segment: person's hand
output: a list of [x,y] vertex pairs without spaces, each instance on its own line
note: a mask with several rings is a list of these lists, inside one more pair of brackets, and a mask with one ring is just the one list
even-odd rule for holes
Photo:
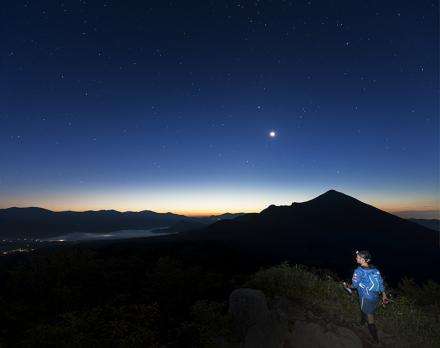
[[351,286],[349,285],[345,282],[343,282],[342,285],[345,290],[350,294],[352,294]]
[[385,305],[389,303],[389,300],[386,294],[384,293],[383,292],[382,299],[382,303]]

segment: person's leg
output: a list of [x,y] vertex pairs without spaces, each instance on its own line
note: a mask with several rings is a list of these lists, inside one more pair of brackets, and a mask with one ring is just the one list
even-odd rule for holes
[[374,323],[374,316],[373,314],[367,314],[368,328],[371,335],[376,343],[379,343],[379,339],[378,337],[376,325]]
[[364,298],[363,303],[363,312],[366,314],[367,318],[368,328],[371,335],[373,339],[376,344],[379,344],[379,339],[376,326],[374,322],[374,313],[376,309],[378,303],[378,299],[376,298],[368,299]]
[[364,299],[361,297],[359,297],[360,305],[360,320],[358,325],[361,326],[362,326],[367,322],[367,318],[363,308],[364,304]]

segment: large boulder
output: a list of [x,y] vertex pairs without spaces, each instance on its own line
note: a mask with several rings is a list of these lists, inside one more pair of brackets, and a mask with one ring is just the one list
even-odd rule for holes
[[286,346],[293,348],[361,348],[363,347],[361,339],[352,331],[343,327],[330,327],[318,322],[297,321],[294,325],[294,329],[292,333],[286,341]]
[[232,316],[237,327],[243,336],[247,333],[248,329],[260,322],[266,321],[269,316],[269,312],[266,297],[262,291],[248,288],[235,289],[230,295],[229,300],[229,312]]
[[258,290],[242,288],[234,290],[231,294],[229,300],[229,311],[234,319],[235,326],[241,337],[241,347],[246,348],[362,348],[362,340],[350,329],[336,325],[331,321],[306,313],[305,309],[284,297],[278,297],[270,300],[269,305],[264,293]]
[[288,332],[287,320],[281,317],[276,310],[269,311],[267,301],[263,292],[253,289],[236,289],[231,294],[229,300],[229,312],[233,317],[237,328],[240,332],[244,344],[244,348],[282,348]]

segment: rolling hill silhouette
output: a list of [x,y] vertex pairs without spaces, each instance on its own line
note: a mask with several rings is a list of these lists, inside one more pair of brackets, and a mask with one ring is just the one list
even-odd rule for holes
[[137,229],[156,229],[166,227],[173,227],[169,232],[174,232],[179,231],[193,224],[194,226],[202,224],[207,225],[225,219],[232,219],[243,214],[227,214],[198,217],[190,217],[183,215],[169,213],[159,213],[148,210],[137,212],[121,212],[114,210],[86,211],[82,212],[68,211],[56,212],[38,207],[22,208],[12,207],[14,208],[0,209],[0,237],[7,238],[40,238],[51,237],[74,232],[85,232],[102,233],[120,230]]
[[285,260],[343,271],[353,268],[350,257],[355,250],[366,249],[372,252],[374,260],[394,278],[411,275],[417,277],[439,279],[439,272],[434,265],[439,263],[439,237],[437,232],[383,211],[333,189],[311,200],[286,206],[278,206],[272,205],[257,214],[247,214],[232,220],[220,221],[203,229],[183,233],[179,238],[195,240],[217,240],[248,255],[259,255],[266,263],[276,263]]
[[185,216],[169,213],[157,213],[152,211],[130,212],[120,212],[113,210],[90,211],[80,212],[67,211],[61,212],[55,212],[40,208],[11,208],[0,210],[0,237],[25,238],[38,238],[49,237],[72,232],[107,232],[126,229],[146,229],[164,227],[172,225],[179,221],[189,219]]

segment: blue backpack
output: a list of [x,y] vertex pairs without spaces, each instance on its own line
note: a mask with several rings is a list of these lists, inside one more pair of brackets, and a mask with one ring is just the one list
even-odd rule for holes
[[372,298],[376,298],[380,293],[384,291],[383,280],[378,269],[376,268],[363,268],[359,266],[354,272],[352,282],[353,286],[358,290],[359,296],[363,297]]

